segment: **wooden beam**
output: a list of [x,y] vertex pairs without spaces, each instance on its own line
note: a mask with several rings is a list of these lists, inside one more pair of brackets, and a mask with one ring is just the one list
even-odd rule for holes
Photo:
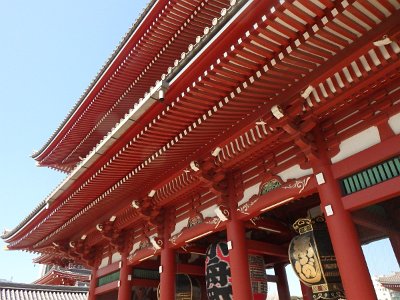
[[96,295],[100,295],[111,291],[119,289],[118,288],[118,282],[119,282],[118,280],[101,286],[100,287],[96,287],[95,292]]
[[177,267],[177,274],[179,273],[197,276],[205,276],[205,267],[203,266],[187,264],[178,264]]
[[268,256],[268,258],[265,258],[265,264],[266,268],[273,268],[275,264],[283,263],[290,264],[288,256],[284,257],[278,257]]
[[269,282],[273,282],[277,283],[278,281],[278,277],[275,275],[266,275],[267,281]]
[[246,223],[246,228],[253,228],[263,230],[272,233],[283,235],[290,235],[291,231],[289,227],[284,224],[283,223],[273,219],[267,218],[264,218],[260,219],[251,219],[247,222]]
[[186,245],[188,246],[183,246],[176,251],[179,253],[191,253],[195,254],[204,255],[206,254],[207,248],[206,247],[202,247],[197,245]]
[[149,287],[153,287],[157,288],[159,284],[159,281],[157,280],[143,279],[137,278],[133,278],[131,282],[132,284],[132,286]]
[[158,260],[145,260],[136,265],[135,266],[134,268],[142,269],[149,269],[158,270],[160,263]]
[[247,242],[246,242],[249,254],[256,254],[269,255],[287,258],[288,256],[288,247],[269,243],[252,240],[247,240]]
[[388,220],[381,217],[377,215],[364,210],[360,211],[358,211],[352,214],[352,218],[354,222],[358,225],[377,231],[386,235],[393,233],[393,234],[397,234],[398,231],[395,228]]
[[335,178],[342,178],[349,175],[357,172],[399,154],[400,152],[398,147],[394,147],[393,145],[400,145],[400,135],[397,135],[369,148],[358,153],[357,154],[343,160],[332,165],[332,170]]
[[394,197],[400,195],[400,188],[399,190],[400,182],[400,177],[396,177],[391,179],[360,191],[354,193],[349,195],[342,198],[343,205],[346,210],[353,211],[358,210],[371,205],[376,204]]
[[108,274],[112,273],[118,270],[119,270],[119,262],[115,262],[103,268],[97,270],[96,274],[97,278],[101,277]]
[[272,210],[277,207],[284,205],[302,198],[315,192],[317,187],[317,183],[314,175],[304,176],[304,177],[292,180],[285,183],[280,187],[260,196],[254,195],[245,203],[238,207],[238,218],[244,220],[248,220],[256,216],[265,211]]

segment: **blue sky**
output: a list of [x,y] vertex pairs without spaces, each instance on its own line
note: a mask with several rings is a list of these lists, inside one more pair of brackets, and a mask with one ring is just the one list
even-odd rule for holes
[[[12,228],[31,212],[33,208],[49,194],[65,176],[61,173],[45,168],[36,167],[35,162],[30,156],[34,149],[40,149],[58,126],[87,87],[133,23],[147,2],[135,0],[101,1],[89,0],[39,1],[10,1],[0,0],[0,126],[2,133],[0,152],[0,205],[1,209],[0,230]],[[22,282],[31,282],[38,277],[39,266],[34,267],[31,261],[34,256],[23,252],[3,251],[4,243],[0,241],[0,278]]]
[[[30,213],[34,207],[50,193],[65,176],[61,173],[45,168],[37,168],[30,155],[34,149],[39,149],[51,135],[86,88],[122,38],[147,2],[142,0],[96,1],[92,0],[44,1],[10,1],[0,0],[0,126],[2,133],[0,152],[0,205],[1,209],[0,230],[7,228],[11,229]],[[17,282],[31,282],[37,278],[39,273],[39,266],[34,266],[31,261],[35,255],[23,252],[3,251],[4,243],[0,240],[0,279],[12,279]],[[372,274],[383,274],[399,270],[387,242],[383,241],[367,246],[365,252],[369,261]],[[292,279],[292,286],[298,291],[298,282]]]

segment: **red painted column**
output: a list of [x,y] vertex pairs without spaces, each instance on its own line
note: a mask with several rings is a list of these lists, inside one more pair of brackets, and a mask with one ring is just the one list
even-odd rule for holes
[[88,300],[95,300],[96,298],[95,291],[97,284],[97,267],[93,267],[91,273],[91,277],[90,281],[89,290]]
[[301,282],[300,283],[303,299],[304,300],[313,300],[312,293],[312,289],[308,286]]
[[392,233],[389,235],[389,239],[394,253],[397,260],[399,267],[400,265],[400,233]]
[[278,264],[274,265],[274,269],[275,273],[278,279],[277,283],[277,287],[279,298],[279,300],[290,300],[290,293],[287,278],[285,267],[287,265],[283,263],[280,264]]
[[173,249],[166,247],[161,252],[161,268],[162,268],[160,276],[160,300],[175,300],[175,279],[176,271],[175,252]]
[[130,278],[131,276],[132,268],[128,263],[128,253],[123,252],[121,256],[121,264],[119,285],[118,294],[118,300],[130,300],[132,297],[132,286]]
[[335,254],[347,300],[377,300],[371,279],[358,237],[358,235],[350,213],[344,209],[341,197],[341,193],[339,185],[333,175],[330,161],[327,156],[326,151],[326,146],[322,139],[321,135],[317,132],[316,137],[319,159],[315,159],[311,162],[315,175],[322,172],[325,182],[317,186],[320,198],[322,211],[325,213],[325,208],[330,205],[333,211],[333,215],[325,217],[332,244]]
[[233,299],[236,300],[248,299],[252,299],[252,293],[248,260],[248,253],[246,243],[245,232],[245,228],[243,222],[239,220],[234,219],[227,223],[227,239],[232,242],[232,248],[229,252],[231,273],[232,285]]

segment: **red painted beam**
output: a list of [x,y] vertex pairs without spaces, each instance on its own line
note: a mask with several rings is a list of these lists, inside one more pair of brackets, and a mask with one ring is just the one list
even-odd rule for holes
[[177,267],[177,274],[182,273],[180,274],[185,274],[197,276],[205,276],[205,268],[206,267],[202,266],[187,264],[178,264]]
[[249,28],[252,28],[253,24],[259,21],[263,15],[268,14],[271,8],[277,4],[278,0],[265,0],[263,1],[254,1],[246,8],[245,13],[242,12],[229,26],[226,30],[225,30],[212,42],[212,46],[207,47],[196,60],[196,62],[190,65],[180,74],[179,79],[172,83],[166,95],[166,103],[169,103],[181,94],[182,90],[186,90],[187,86],[191,85],[192,81],[203,73],[205,68],[215,62],[216,57],[220,57],[227,49],[231,45],[237,43],[238,38],[242,36]]
[[182,253],[191,253],[195,254],[204,255],[206,254],[207,249],[208,248],[195,245],[189,245],[187,246],[182,246],[181,249],[182,250],[178,249],[177,248],[177,252]]
[[354,193],[349,195],[342,198],[343,205],[346,210],[353,211],[387,200],[396,196],[400,196],[400,188],[399,190],[400,182],[400,177],[396,177],[376,185]]
[[265,219],[256,220],[252,219],[245,224],[246,228],[253,228],[267,231],[267,232],[284,235],[290,235],[291,231],[289,227],[282,223],[273,219],[269,219],[263,218]]
[[289,262],[289,258],[287,257],[277,257],[269,256],[269,257],[265,259],[265,267],[268,268],[272,268],[277,264],[281,263],[285,263],[288,264]]
[[155,250],[152,248],[147,248],[145,249],[139,250],[134,253],[134,254],[129,256],[128,259],[128,264],[131,265],[136,265],[152,257],[157,256],[160,252],[160,250]]
[[118,282],[120,281],[116,281],[109,283],[99,287],[96,287],[95,291],[95,295],[99,295],[115,290],[119,289],[118,288]]
[[316,192],[317,185],[316,180],[313,175],[312,175],[289,181],[285,183],[280,187],[265,194],[260,196],[254,195],[249,201],[242,205],[238,209],[238,217],[243,220],[248,220],[256,216],[265,211],[272,210],[277,207],[281,206]]
[[158,270],[158,268],[160,264],[158,260],[145,260],[140,263],[136,265],[135,264],[135,268],[139,268],[147,269]]
[[269,255],[287,258],[288,256],[288,247],[269,243],[252,240],[247,240],[246,242],[249,254],[258,254]]
[[114,272],[118,270],[119,270],[120,266],[118,265],[120,264],[119,262],[115,262],[103,268],[97,270],[96,275],[97,278],[101,277]]
[[[400,11],[397,11],[374,28],[364,34],[358,39],[331,58],[325,63],[320,66],[304,79],[295,84],[289,89],[279,96],[280,100],[279,103],[285,102],[294,96],[309,85],[314,86],[341,70],[355,60],[366,53],[372,48],[371,44],[375,41],[381,39],[382,36],[393,30],[398,31],[399,20],[400,16]],[[272,107],[275,104],[271,104]]]
[[352,217],[353,221],[358,225],[377,231],[386,235],[389,234],[397,234],[398,232],[394,226],[386,219],[383,218],[378,215],[369,212],[364,210],[361,211],[353,212]]
[[135,278],[131,281],[132,285],[132,286],[149,287],[153,287],[157,288],[159,284],[159,281],[157,280],[143,279]]
[[[372,42],[379,39],[390,30],[395,30],[398,25],[400,11],[397,12],[365,34],[363,36],[328,60],[326,63],[322,64],[302,80],[292,86],[276,98],[271,101],[266,105],[239,122],[235,127],[236,128],[230,130],[231,135],[228,140],[224,135],[214,141],[214,145],[226,144],[231,137],[236,137],[253,127],[256,121],[262,119],[267,119],[270,114],[270,108],[276,104],[289,103],[289,100],[299,96],[300,92],[310,85],[320,82],[331,76],[354,60],[358,58],[370,50]],[[266,113],[264,117],[259,111],[265,111]],[[198,155],[204,154],[203,152]]]
[[278,282],[278,277],[275,275],[266,275],[268,283],[269,282],[276,282],[274,283]]
[[376,164],[380,162],[400,154],[399,147],[394,147],[394,145],[400,145],[400,135],[397,135],[369,148],[358,153],[352,156],[332,165],[332,170],[335,178],[339,179],[352,174]]
[[216,219],[211,218],[206,218],[202,223],[192,227],[188,228],[186,227],[181,230],[181,232],[172,236],[172,241],[170,241],[171,247],[176,249],[189,243],[202,238],[214,232],[222,231],[226,226],[225,222],[219,222],[215,219],[219,220],[216,216]]

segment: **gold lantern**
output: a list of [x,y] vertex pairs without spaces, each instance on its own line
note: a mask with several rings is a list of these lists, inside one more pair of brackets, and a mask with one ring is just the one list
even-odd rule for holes
[[332,246],[326,226],[324,217],[320,216],[313,219],[303,218],[296,221],[292,227],[300,234],[293,238],[289,246],[289,256],[290,262],[298,278],[306,285],[312,288],[313,295],[313,299],[344,299],[344,294],[339,272],[333,250]]

